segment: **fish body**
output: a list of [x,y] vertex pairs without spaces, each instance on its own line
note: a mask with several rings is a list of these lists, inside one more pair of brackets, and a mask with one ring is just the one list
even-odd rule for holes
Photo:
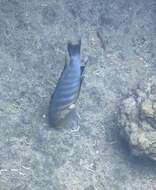
[[70,58],[69,62],[66,62],[63,71],[57,84],[54,93],[53,93],[50,101],[49,110],[49,121],[51,126],[58,126],[66,117],[73,109],[78,98],[82,80],[82,74],[84,69],[84,65],[83,68],[80,63],[80,50],[81,42],[80,40],[78,44],[73,44],[69,43],[68,46],[68,51]]

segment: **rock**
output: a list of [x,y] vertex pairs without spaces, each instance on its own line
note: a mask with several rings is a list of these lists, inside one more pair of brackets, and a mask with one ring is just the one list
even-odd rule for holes
[[119,115],[118,120],[119,118],[119,127],[121,136],[129,143],[132,153],[137,156],[146,156],[154,160],[156,160],[156,78],[152,77],[152,78],[147,81],[146,81],[139,87],[135,91],[135,92],[124,99],[121,104]]

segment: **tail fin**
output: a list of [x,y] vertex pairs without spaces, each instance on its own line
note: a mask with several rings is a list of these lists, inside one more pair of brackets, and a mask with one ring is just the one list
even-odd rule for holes
[[78,44],[72,44],[70,41],[68,44],[68,52],[70,56],[71,57],[76,55],[80,55],[81,41],[80,39]]

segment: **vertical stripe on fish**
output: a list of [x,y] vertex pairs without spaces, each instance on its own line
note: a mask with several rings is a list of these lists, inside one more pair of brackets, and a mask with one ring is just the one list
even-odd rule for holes
[[85,66],[81,67],[80,62],[80,50],[81,42],[80,40],[78,44],[74,44],[68,43],[68,51],[70,58],[69,62],[65,64],[63,71],[59,80],[56,86],[54,93],[53,93],[50,101],[49,112],[49,118],[50,124],[51,126],[55,126],[59,125],[59,121],[60,121],[66,117],[71,110],[72,105],[76,103],[79,93],[81,85],[82,79],[82,69],[83,71]]

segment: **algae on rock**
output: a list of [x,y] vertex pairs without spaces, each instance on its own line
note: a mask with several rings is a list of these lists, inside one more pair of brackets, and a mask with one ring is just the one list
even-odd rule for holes
[[144,85],[140,85],[135,91],[135,93],[133,93],[123,100],[120,108],[119,117],[119,126],[121,135],[127,140],[131,148],[133,154],[139,156],[145,155],[154,160],[156,160],[156,78],[152,77],[147,81],[142,84]]

